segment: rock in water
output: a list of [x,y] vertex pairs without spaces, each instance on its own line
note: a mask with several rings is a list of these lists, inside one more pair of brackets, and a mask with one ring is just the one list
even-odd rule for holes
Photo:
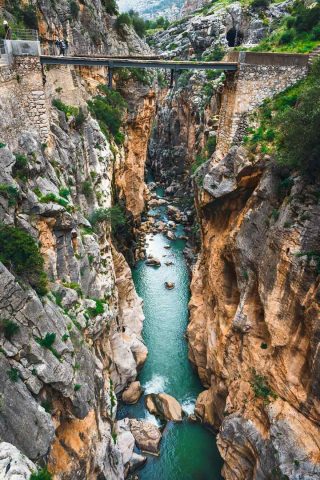
[[151,257],[147,259],[145,263],[148,266],[153,266],[160,267],[161,265],[161,264],[160,260],[154,257]]
[[127,389],[123,391],[122,396],[122,400],[124,403],[131,404],[135,404],[140,398],[142,394],[142,390],[141,385],[139,381],[135,381],[130,384]]
[[147,457],[140,455],[136,453],[133,453],[129,463],[130,470],[130,473],[132,473],[144,466],[147,461]]
[[178,422],[182,421],[183,412],[181,407],[178,401],[173,397],[165,393],[161,393],[159,394],[151,394],[146,396],[145,400],[146,406],[150,413],[163,418],[170,421]]
[[170,290],[175,288],[175,284],[172,282],[165,282],[165,287]]
[[159,446],[162,435],[158,427],[152,423],[141,420],[131,419],[130,422],[130,426],[131,432],[135,439],[137,445],[142,451],[157,455],[159,454]]

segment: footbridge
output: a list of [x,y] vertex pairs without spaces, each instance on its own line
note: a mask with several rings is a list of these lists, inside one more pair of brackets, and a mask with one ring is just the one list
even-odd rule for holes
[[113,70],[116,68],[123,68],[162,69],[166,69],[171,71],[171,82],[170,86],[172,87],[175,79],[176,72],[182,70],[207,70],[236,71],[238,68],[238,62],[234,61],[209,62],[197,61],[180,61],[166,60],[159,57],[108,57],[86,56],[58,56],[40,55],[40,61],[42,65],[67,65],[93,67],[108,67],[108,85],[112,89],[112,82]]

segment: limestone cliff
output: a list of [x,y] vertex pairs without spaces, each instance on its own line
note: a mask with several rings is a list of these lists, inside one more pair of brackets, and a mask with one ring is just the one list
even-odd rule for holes
[[169,28],[156,34],[150,42],[158,52],[171,58],[175,57],[188,59],[201,57],[205,59],[217,60],[221,59],[221,52],[231,47],[242,45],[249,46],[257,44],[272,32],[272,22],[284,15],[288,14],[292,0],[279,3],[273,3],[268,7],[262,7],[262,10],[247,6],[239,2],[228,3],[224,5],[219,2],[211,3],[195,13],[193,13],[170,25]]
[[[319,236],[319,204],[317,196],[319,181],[316,170],[310,175],[279,166],[274,159],[259,149],[253,154],[241,144],[249,114],[267,97],[283,90],[295,80],[306,75],[307,57],[290,57],[296,66],[281,65],[281,56],[268,57],[269,66],[262,66],[267,54],[247,57],[231,89],[227,87],[223,95],[216,153],[196,173],[198,215],[201,225],[202,248],[193,276],[191,291],[189,336],[191,361],[196,365],[202,382],[208,389],[199,396],[195,411],[201,420],[219,430],[218,445],[225,462],[223,472],[225,479],[314,479],[320,476],[319,442],[319,391],[318,387],[319,365],[318,343],[319,325],[319,279],[318,258]],[[250,87],[252,69],[257,73],[255,88]],[[286,76],[291,68],[298,68],[295,75]],[[258,83],[264,79],[263,89]],[[237,107],[242,108],[241,116]]]
[[[0,93],[1,97],[0,200],[0,221],[19,237],[24,232],[39,245],[49,282],[48,293],[33,288],[32,271],[18,273],[11,262],[0,263],[1,347],[1,397],[0,440],[16,447],[33,462],[45,462],[58,479],[122,479],[125,473],[124,458],[113,432],[117,401],[116,394],[134,379],[147,354],[141,335],[143,316],[141,302],[135,292],[129,268],[121,254],[113,247],[109,222],[94,224],[89,221],[96,210],[111,208],[114,173],[114,156],[121,164],[122,153],[112,141],[107,139],[86,109],[86,104],[96,81],[67,67],[50,69],[47,73],[45,87],[37,59],[20,58],[14,66],[1,68]],[[52,105],[52,100],[58,96],[67,104],[75,107],[66,114]],[[16,452],[10,446],[2,459],[5,465],[15,465],[8,460]]]
[[225,158],[210,173],[217,180],[223,169],[234,182],[229,189],[218,188],[215,197],[204,206],[199,202],[202,237],[202,249],[192,280],[192,298],[190,304],[191,321],[188,331],[190,346],[190,358],[197,366],[200,377],[208,388],[197,400],[197,413],[204,421],[220,429],[218,444],[226,463],[223,470],[226,479],[269,478],[273,471],[274,478],[318,478],[320,473],[319,458],[319,437],[318,354],[317,343],[319,306],[317,264],[299,253],[317,249],[319,234],[319,207],[316,194],[320,184],[307,182],[297,174],[294,178],[292,187],[279,195],[283,172],[270,166],[266,160],[258,161],[252,166],[244,149],[234,147]]

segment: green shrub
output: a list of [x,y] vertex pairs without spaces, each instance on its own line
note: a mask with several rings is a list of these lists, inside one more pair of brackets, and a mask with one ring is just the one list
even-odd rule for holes
[[119,68],[116,72],[119,80],[125,82],[130,81],[128,80],[132,79],[143,84],[147,86],[151,86],[153,78],[147,70],[138,68]]
[[87,314],[88,314],[90,318],[94,318],[104,313],[104,305],[102,301],[100,300],[95,300],[96,304],[96,306],[94,307],[89,307],[87,310]]
[[86,119],[86,116],[82,108],[80,107],[79,106],[78,112],[75,117],[75,127],[78,129],[82,126]]
[[74,391],[76,392],[80,390],[82,386],[81,384],[75,384],[74,387]]
[[265,343],[261,343],[260,348],[263,349],[267,349],[268,347],[269,346]]
[[45,295],[47,292],[47,277],[43,270],[44,262],[39,250],[38,246],[32,237],[22,229],[11,226],[0,224],[0,261],[4,263],[5,266],[11,270],[18,276],[24,280],[29,282],[32,287],[36,290],[39,295]]
[[71,16],[73,19],[77,19],[78,18],[80,9],[78,4],[75,0],[71,0],[70,5],[70,12]]
[[54,343],[56,339],[56,334],[54,333],[47,333],[44,338],[37,338],[37,342],[43,347],[49,349],[51,348]]
[[130,9],[129,14],[131,18],[131,22],[134,29],[140,38],[142,38],[145,36],[146,28],[146,23],[142,17],[140,17],[138,13],[133,10],[131,10]]
[[48,468],[44,468],[42,469],[32,473],[29,480],[52,480],[52,474],[46,469]]
[[65,104],[59,99],[53,99],[52,101],[52,105],[56,108],[64,113],[65,113],[67,119],[68,119],[72,116],[76,118],[79,113],[79,108],[71,106]]
[[127,13],[121,13],[117,18],[115,22],[115,27],[118,32],[119,33],[123,34],[125,30],[125,26],[130,26],[131,24],[131,18],[129,14]]
[[192,173],[196,173],[194,172],[203,164],[207,161],[207,158],[202,155],[204,154],[197,154],[194,163],[192,164],[191,169]]
[[53,333],[47,333],[44,338],[36,337],[35,338],[35,339],[39,345],[51,351],[52,354],[59,360],[61,360],[61,356],[56,350],[53,346],[54,343],[56,339],[56,334],[52,332]]
[[59,190],[59,195],[65,199],[69,199],[68,198],[70,194],[70,189],[69,189],[65,187],[61,187]]
[[6,144],[1,142],[0,143],[0,149],[3,148],[7,147],[6,146]]
[[1,321],[1,326],[4,333],[5,338],[10,341],[14,335],[18,333],[20,329],[19,325],[9,319],[5,319]]
[[28,171],[28,164],[29,162],[27,157],[21,154],[15,154],[15,163],[13,167],[13,176],[23,181],[26,181],[29,172]]
[[74,282],[63,282],[63,287],[64,285],[67,289],[68,288],[72,289],[76,291],[79,297],[82,297],[83,295],[83,293],[81,287],[78,283]]
[[311,76],[304,83],[299,98],[295,105],[281,112],[278,112],[274,119],[274,122],[277,128],[277,138],[276,143],[278,154],[278,161],[283,164],[315,172],[320,169],[320,110],[319,106],[320,92],[320,59],[314,65]]
[[[215,49],[204,57],[204,61],[208,62],[221,61],[225,54],[225,51],[222,46],[216,46]],[[221,73],[220,71],[219,75]]]
[[19,378],[20,380],[20,374],[18,369],[12,367],[11,369],[7,371],[8,376],[11,381],[14,382],[18,382]]
[[252,8],[256,9],[263,8],[267,8],[271,2],[271,0],[252,0],[251,5]]
[[11,185],[4,184],[0,184],[0,195],[1,195],[5,196],[8,200],[8,206],[11,207],[16,205],[20,196],[19,191],[17,188]]
[[118,204],[114,206],[107,209],[103,208],[98,209],[93,212],[89,219],[90,223],[94,226],[105,221],[110,222],[112,227],[112,230],[115,231],[121,226],[126,225],[126,219],[125,214],[123,210]]
[[206,151],[209,158],[211,157],[214,152],[216,148],[216,136],[210,136],[207,141],[206,146]]
[[127,105],[120,93],[109,89],[105,86],[101,85],[98,91],[102,94],[95,97],[90,101],[88,101],[88,106],[90,111],[99,122],[101,129],[107,137],[109,132],[114,136],[115,140],[120,141],[124,139],[121,136],[120,127],[121,127]]
[[270,401],[270,397],[274,399],[278,397],[276,395],[269,386],[267,380],[264,376],[259,374],[254,370],[252,370],[251,385],[253,389],[256,398],[260,398],[266,401]]
[[83,194],[84,194],[86,198],[88,198],[92,196],[93,192],[92,184],[90,180],[87,180],[82,183],[82,185],[81,190]]
[[116,0],[101,0],[102,5],[108,15],[114,15],[118,14],[118,8]]
[[57,203],[65,208],[66,208],[67,211],[72,211],[73,209],[73,207],[69,205],[69,202],[64,198],[58,197],[53,193],[52,192],[45,195],[40,194],[42,195],[39,198],[40,202],[43,203],[48,203],[50,202]]
[[291,43],[293,40],[295,36],[295,30],[293,29],[289,29],[282,33],[278,41],[280,45],[287,44]]

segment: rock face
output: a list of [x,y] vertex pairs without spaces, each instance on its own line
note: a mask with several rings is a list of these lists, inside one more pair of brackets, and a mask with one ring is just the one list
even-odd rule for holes
[[150,413],[163,418],[167,420],[172,421],[178,422],[182,421],[182,409],[178,401],[173,397],[169,395],[164,393],[158,394],[150,394],[145,397],[146,406]]
[[264,155],[257,155],[254,162],[248,158],[244,149],[234,147],[225,158],[206,167],[204,174],[218,185],[213,195],[199,195],[199,211],[203,241],[201,253],[193,275],[190,307],[191,321],[188,330],[190,346],[190,358],[197,367],[200,378],[208,389],[199,396],[195,413],[206,423],[220,429],[218,445],[225,462],[223,473],[227,480],[240,479],[267,478],[271,471],[277,477],[313,479],[320,475],[319,452],[319,428],[318,353],[319,307],[316,259],[302,253],[316,250],[319,239],[319,205],[314,194],[319,187],[317,181],[307,183],[298,174],[291,177],[288,188],[280,189],[286,174],[281,169],[273,167]]
[[147,192],[146,186],[144,182],[145,167],[148,143],[155,111],[155,93],[148,85],[143,86],[133,82],[125,85],[122,91],[120,84],[120,90],[129,103],[129,115],[126,122],[126,134],[127,140],[125,144],[125,161],[120,161],[116,168],[116,181],[120,197],[125,200],[127,209],[132,215],[134,222],[140,222],[141,213],[144,209]]
[[[270,22],[288,13],[291,4],[293,3],[289,0],[278,4],[273,4],[264,10],[264,15],[267,21],[263,21],[257,9],[243,5],[239,2],[235,2],[225,6],[215,2],[196,15],[189,15],[180,21],[175,23],[167,29],[155,35],[152,42],[160,53],[169,57],[181,57],[185,58],[202,55],[204,57],[213,53],[216,49],[232,47],[242,45],[250,45],[257,44],[270,33]],[[191,4],[195,2],[191,0]]]
[[133,435],[135,439],[137,445],[142,451],[157,455],[159,452],[159,446],[161,439],[161,434],[159,428],[155,425],[149,422],[144,421],[140,420],[130,419],[130,428]]
[[14,446],[8,443],[2,442],[0,444],[0,478],[3,480],[29,480],[31,473],[37,470],[36,465],[25,456]]
[[[0,436],[2,441],[11,444],[30,460],[26,468],[34,461],[46,462],[57,480],[70,480],[96,477],[117,480],[124,478],[129,445],[121,452],[113,437],[118,393],[135,378],[147,355],[147,350],[141,339],[143,319],[142,304],[135,291],[129,267],[121,253],[114,248],[108,221],[93,227],[89,220],[96,209],[110,209],[114,187],[115,170],[123,168],[125,152],[104,136],[97,121],[88,114],[86,104],[101,77],[97,71],[92,77],[86,70],[81,77],[70,67],[52,68],[46,72],[46,83],[44,87],[38,60],[24,57],[12,69],[0,68],[1,126],[0,171],[0,223],[26,231],[39,247],[48,279],[49,294],[40,297],[25,278],[23,283],[10,263],[0,264],[0,351]],[[48,21],[47,28],[57,33],[66,4],[61,2],[49,11],[46,2],[38,2],[43,10],[40,15]],[[67,105],[82,106],[84,117],[77,127],[74,116],[67,116],[51,104],[61,90],[61,100]],[[3,326],[9,319],[15,327],[14,335],[7,335]],[[126,188],[128,199],[130,195],[129,184]],[[7,193],[14,192],[14,201]],[[138,100],[137,110],[143,109]],[[99,1],[94,8],[102,8]],[[79,49],[82,41],[78,36]],[[87,32],[81,31],[86,39]]]
[[69,45],[68,51],[71,55],[92,54],[98,54],[121,55],[136,52],[142,54],[147,54],[150,50],[145,43],[135,32],[132,28],[126,28],[120,33],[115,26],[116,17],[108,12],[104,2],[89,0],[84,3],[78,0],[74,1],[72,6],[70,2],[62,0],[56,0],[53,6],[46,0],[40,0],[37,4],[38,6],[37,11],[39,23],[39,33],[43,40],[45,46],[44,49],[50,53],[55,53],[54,41],[58,38],[67,38]]

